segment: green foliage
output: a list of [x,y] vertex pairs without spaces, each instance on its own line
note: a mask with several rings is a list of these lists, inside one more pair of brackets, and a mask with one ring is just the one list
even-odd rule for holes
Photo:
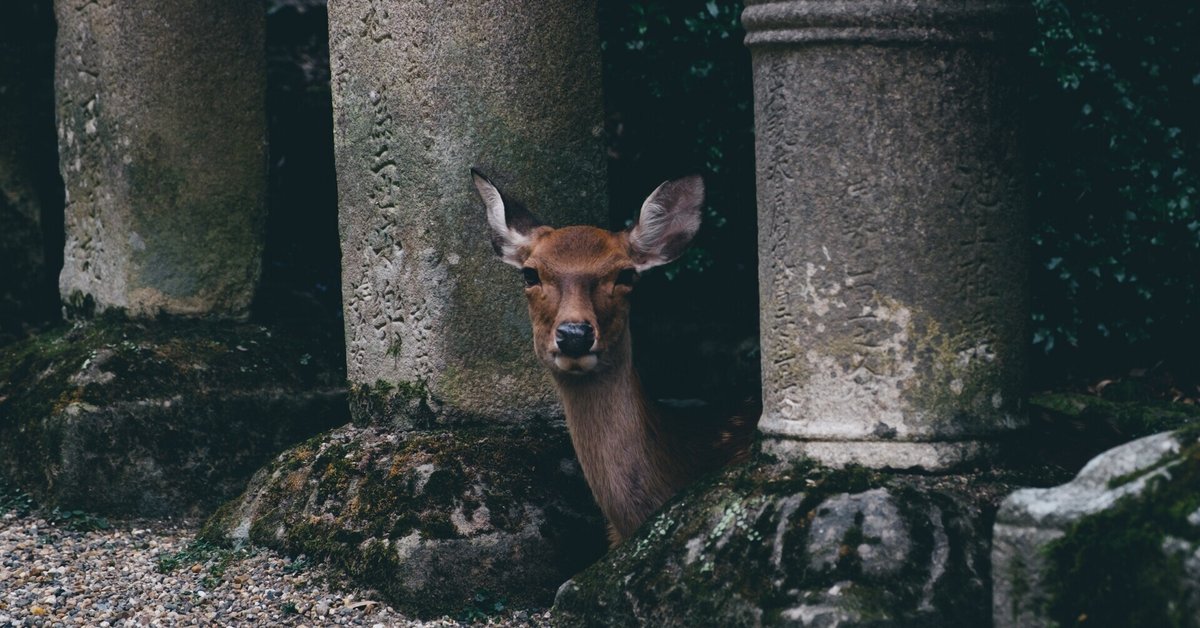
[[[1200,4],[1179,2],[1143,4],[1104,0],[1034,0],[1030,21],[1033,28],[1029,152],[1033,162],[1034,340],[1048,374],[1066,366],[1085,371],[1103,371],[1167,359],[1176,366],[1196,363],[1187,355],[1200,345],[1200,193],[1200,36]],[[664,178],[692,171],[705,173],[710,189],[705,225],[690,254],[656,278],[655,291],[670,291],[664,284],[720,285],[728,291],[754,287],[755,215],[752,94],[749,55],[742,43],[739,2],[624,0],[601,4],[601,17],[610,144],[610,187],[614,227],[630,223],[645,194]],[[708,314],[727,326],[754,325],[718,308]],[[756,297],[749,289],[744,295],[724,294],[731,303]]]
[[165,574],[170,573],[182,565],[199,563],[204,562],[226,550],[219,546],[203,540],[197,540],[189,544],[185,549],[171,554],[167,554],[159,557],[156,566],[157,572]]
[[632,329],[638,348],[635,355],[648,390],[657,397],[738,400],[759,396],[757,289],[757,233],[753,130],[752,68],[740,21],[742,3],[705,0],[618,0],[599,4],[607,119],[610,226],[617,229],[633,223],[645,197],[665,179],[696,173],[705,176],[706,202],[701,230],[684,257],[665,268],[645,274],[638,286]]
[[492,617],[504,612],[507,608],[506,599],[485,589],[476,591],[471,601],[459,614],[458,620],[465,624],[481,623],[486,622]]
[[28,514],[36,508],[36,504],[31,496],[17,488],[0,479],[0,514],[5,514],[11,512],[19,516],[23,516]]
[[753,183],[753,120],[750,63],[740,22],[742,3],[692,0],[681,2],[627,0],[601,4],[602,48],[604,52],[606,103],[609,116],[610,189],[614,227],[631,224],[644,196],[664,179],[692,172],[704,173],[708,187],[704,230],[681,264],[669,270],[668,277],[699,273],[754,258],[755,201]]
[[46,515],[48,521],[56,525],[78,532],[86,532],[100,530],[106,530],[111,527],[107,519],[79,510],[61,510],[56,508]]
[[313,568],[314,564],[312,560],[305,555],[300,555],[283,567],[283,571],[288,574],[295,575],[306,571]]
[[181,566],[203,564],[208,568],[201,581],[202,586],[210,589],[219,586],[229,565],[235,561],[240,561],[252,555],[252,550],[244,548],[227,548],[198,538],[181,551],[159,557],[156,566],[158,572],[165,574],[171,573]]
[[1182,358],[1197,347],[1197,313],[1200,309],[1200,194],[1200,37],[1200,4],[1176,2],[1142,4],[1104,0],[1034,0],[1038,37],[1029,52],[1036,63],[1031,116],[1034,163],[1035,343],[1045,351],[1102,368],[1173,357]]

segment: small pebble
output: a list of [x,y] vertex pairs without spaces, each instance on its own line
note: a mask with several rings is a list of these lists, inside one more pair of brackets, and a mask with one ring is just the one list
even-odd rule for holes
[[[463,625],[449,617],[428,621],[407,620],[401,612],[382,603],[377,592],[349,588],[344,577],[315,566],[293,574],[284,570],[295,562],[267,549],[254,549],[234,554],[180,555],[194,542],[197,523],[148,520],[112,522],[110,529],[78,533],[53,525],[37,516],[0,512],[0,626],[101,626],[232,624],[284,626],[333,625],[382,627],[399,626],[446,627]],[[549,626],[549,611],[517,611],[489,619],[490,626]]]

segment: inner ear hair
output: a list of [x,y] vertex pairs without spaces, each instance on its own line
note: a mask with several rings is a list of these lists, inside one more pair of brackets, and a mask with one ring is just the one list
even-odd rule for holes
[[674,260],[682,254],[699,229],[704,195],[703,181],[697,174],[676,180],[664,182],[653,191],[643,204],[638,221],[629,231],[631,248],[639,272]]
[[486,176],[476,168],[471,169],[474,186],[485,203],[493,248],[501,259],[508,264],[519,267],[523,264],[523,251],[531,242],[531,233],[541,224],[523,204],[508,197]]

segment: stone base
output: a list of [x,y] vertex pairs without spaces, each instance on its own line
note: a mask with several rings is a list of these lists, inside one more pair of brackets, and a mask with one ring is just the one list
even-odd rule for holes
[[122,516],[194,516],[209,512],[240,491],[257,468],[286,447],[349,420],[341,354],[311,330],[270,329],[257,325],[170,319],[139,323],[108,316],[71,327],[60,327],[0,350],[0,474],[35,498],[43,506]]
[[1083,623],[1078,618],[1092,618],[1106,626],[1200,626],[1200,489],[1200,420],[1190,427],[1145,437],[1112,449],[1091,460],[1071,482],[1051,488],[1018,490],[1003,501],[995,520],[991,561],[994,575],[993,617],[996,628],[1036,628]]
[[425,618],[461,614],[481,594],[505,600],[510,607],[544,607],[560,583],[602,555],[606,547],[603,522],[575,460],[565,428],[553,425],[513,428],[457,428],[453,430],[397,432],[389,428],[348,426],[331,431],[286,452],[256,474],[245,494],[220,509],[204,526],[200,537],[216,543],[251,543],[324,561],[406,613]]
[[994,443],[980,441],[912,442],[888,441],[809,441],[770,437],[763,439],[763,450],[787,459],[808,458],[830,467],[841,468],[852,464],[875,469],[945,471],[960,468],[995,455],[998,448]]
[[557,626],[984,626],[990,619],[990,584],[987,571],[991,514],[1010,485],[982,475],[887,474],[859,469],[833,470],[808,464],[773,463],[761,457],[695,484],[642,526],[637,534],[561,587],[552,613]]

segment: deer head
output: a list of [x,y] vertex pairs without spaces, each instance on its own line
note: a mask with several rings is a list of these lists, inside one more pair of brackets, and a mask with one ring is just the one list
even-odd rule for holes
[[632,228],[615,232],[589,226],[552,227],[541,225],[525,207],[509,198],[478,171],[472,170],[475,186],[486,205],[493,246],[501,259],[522,272],[532,322],[535,353],[557,379],[594,376],[630,361],[627,323],[630,309],[630,297],[640,273],[678,258],[699,229],[705,188],[699,175],[661,183],[643,203],[638,221]]
[[631,297],[640,273],[678,258],[699,229],[704,187],[700,176],[691,176],[661,184],[643,203],[637,223],[631,228],[615,232],[589,226],[552,227],[541,225],[527,209],[507,197],[479,172],[473,170],[475,186],[486,205],[493,246],[503,261],[519,269],[524,279],[536,355],[551,371],[562,399],[567,426],[584,475],[610,526],[610,539],[614,545],[630,535],[675,492],[706,471],[739,458],[747,451],[756,423],[737,417],[717,422],[691,416],[684,421],[666,415],[644,396],[632,360],[628,323]]

